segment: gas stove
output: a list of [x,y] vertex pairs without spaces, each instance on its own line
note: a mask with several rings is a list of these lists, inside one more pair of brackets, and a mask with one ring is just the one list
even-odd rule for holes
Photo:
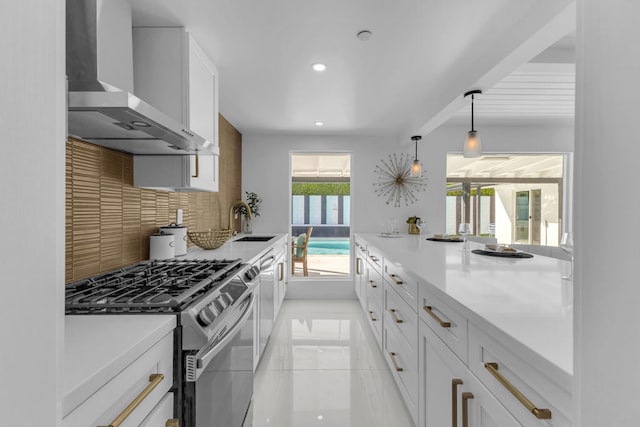
[[182,260],[172,259],[145,262],[66,285],[65,305],[67,314],[156,313],[180,312],[217,286],[230,276],[237,274],[243,267],[240,259],[230,260]]
[[[69,284],[66,288],[65,307],[67,315],[127,315],[164,314],[176,317],[177,326],[174,332],[174,375],[172,391],[174,395],[174,416],[186,427],[205,425],[215,427],[242,426],[245,419],[251,420],[250,405],[253,386],[254,328],[253,316],[260,280],[260,268],[242,263],[240,259],[203,260],[171,259],[149,261]],[[243,392],[226,393],[228,383],[232,383]],[[196,405],[199,399],[207,404]]]

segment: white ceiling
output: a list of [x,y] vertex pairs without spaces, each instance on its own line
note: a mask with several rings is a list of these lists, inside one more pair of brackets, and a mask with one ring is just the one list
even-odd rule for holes
[[[191,31],[220,71],[220,112],[242,132],[316,134],[391,134],[404,137],[418,131],[440,114],[436,122],[441,123],[465,104],[459,100],[463,92],[476,87],[486,89],[572,30],[572,19],[560,19],[573,4],[573,0],[393,0],[327,0],[320,2],[304,0],[181,0],[132,0],[134,25],[182,25]],[[364,28],[373,32],[372,38],[364,43],[355,36]],[[328,68],[322,73],[313,71],[310,64],[324,62]],[[448,117],[443,116],[444,107],[454,105]],[[496,86],[494,97],[506,95]],[[319,120],[326,123],[322,128],[313,125]],[[534,105],[532,93],[528,105]]]

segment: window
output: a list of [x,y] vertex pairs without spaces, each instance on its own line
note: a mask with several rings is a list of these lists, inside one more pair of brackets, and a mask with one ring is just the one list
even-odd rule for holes
[[311,236],[308,242],[306,258],[301,248],[297,248],[296,263],[292,262],[291,276],[295,278],[344,278],[350,276],[350,171],[351,155],[342,153],[297,153],[291,155],[292,198],[291,203],[291,234],[294,238],[303,234],[307,235],[311,229]]
[[446,233],[455,235],[459,223],[466,222],[471,223],[472,235],[496,237],[500,243],[520,243],[557,246],[562,232],[562,211],[563,167],[564,155],[486,155],[478,158],[468,159],[459,154],[448,154],[447,162]]

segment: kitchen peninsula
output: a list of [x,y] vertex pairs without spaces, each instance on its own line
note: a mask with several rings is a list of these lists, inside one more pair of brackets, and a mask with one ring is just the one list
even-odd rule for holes
[[[560,278],[568,262],[538,255],[527,259],[489,257],[462,250],[463,243],[435,242],[412,236],[389,238],[367,233],[355,235],[356,257],[356,290],[378,341],[408,406],[419,426],[442,425],[456,413],[456,401],[451,401],[452,383],[455,395],[474,388],[475,404],[470,410],[490,413],[498,425],[537,425],[538,419],[546,419],[553,426],[571,426],[571,398],[573,367],[573,307],[572,282]],[[471,250],[482,248],[481,244],[470,242]],[[441,376],[442,392],[434,390]]]

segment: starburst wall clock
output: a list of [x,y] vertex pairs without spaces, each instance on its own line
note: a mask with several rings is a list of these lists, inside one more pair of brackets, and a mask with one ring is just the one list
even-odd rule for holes
[[412,157],[406,153],[388,155],[388,160],[382,159],[378,165],[376,165],[374,172],[377,178],[377,182],[374,182],[374,190],[376,194],[384,199],[386,204],[399,208],[403,203],[405,207],[413,204],[418,200],[417,193],[425,190],[427,186],[426,179],[422,173],[417,177],[411,176]]

